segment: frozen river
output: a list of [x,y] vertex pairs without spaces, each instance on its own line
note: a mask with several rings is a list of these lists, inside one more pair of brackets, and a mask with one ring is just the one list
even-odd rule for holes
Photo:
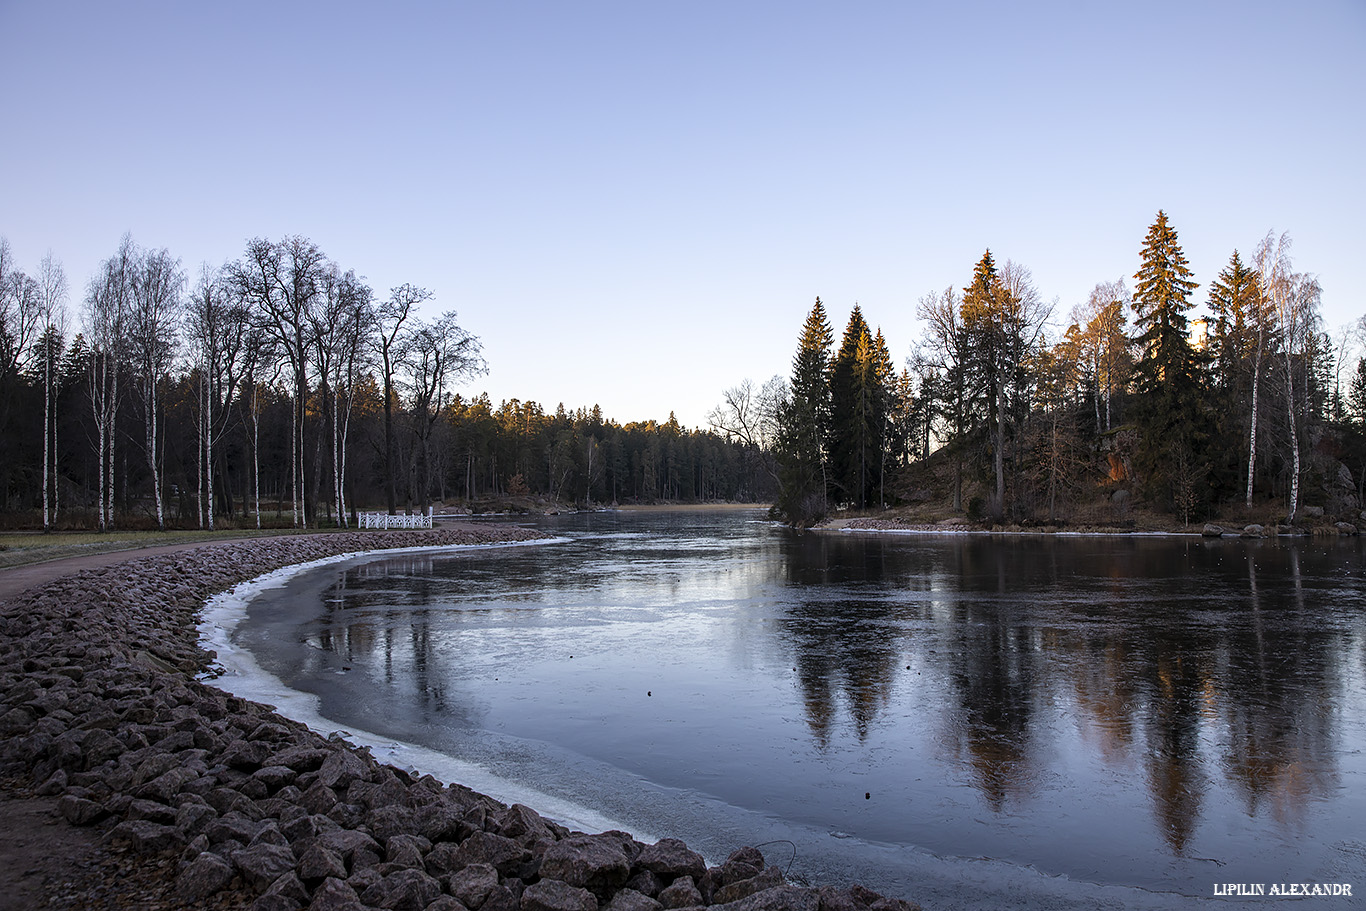
[[1350,883],[1366,895],[1366,559],[1359,539],[1246,541],[1187,538],[790,534],[751,511],[587,514],[543,520],[562,539],[547,545],[363,558],[309,570],[252,600],[234,638],[282,688],[313,694],[323,724],[454,757],[517,797],[521,786],[552,801],[547,814],[598,820],[652,836],[677,835],[715,861],[740,844],[762,844],[769,859],[814,882],[856,881],[936,907],[1161,908],[1230,902],[1213,896],[1223,883]]

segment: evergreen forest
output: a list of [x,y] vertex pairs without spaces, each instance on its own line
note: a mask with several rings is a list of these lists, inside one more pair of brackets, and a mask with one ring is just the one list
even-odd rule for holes
[[819,297],[802,324],[790,374],[757,387],[748,381],[728,391],[711,422],[737,439],[757,442],[774,456],[777,514],[797,528],[816,524],[838,509],[864,513],[894,507],[1003,525],[1130,525],[1136,508],[1182,524],[1219,517],[1284,522],[1359,521],[1366,470],[1366,316],[1330,333],[1323,325],[1317,277],[1294,269],[1289,235],[1268,234],[1246,259],[1236,249],[1201,298],[1175,229],[1161,211],[1140,244],[1134,275],[1100,283],[1066,315],[1041,297],[1028,268],[986,252],[960,282],[921,297],[917,313],[923,333],[898,371],[884,338],[855,303],[837,346],[830,316]]

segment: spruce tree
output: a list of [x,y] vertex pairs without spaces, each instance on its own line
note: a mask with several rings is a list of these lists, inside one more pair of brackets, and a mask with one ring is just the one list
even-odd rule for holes
[[991,440],[995,486],[993,512],[998,516],[1003,514],[1005,505],[1004,460],[1006,421],[1006,386],[1011,380],[1012,316],[1015,304],[997,272],[993,257],[989,248],[975,268],[972,282],[964,290],[962,305],[962,323],[969,338],[972,352],[969,364],[970,389]]
[[1165,212],[1160,211],[1144,240],[1133,301],[1136,312],[1137,344],[1142,354],[1133,372],[1139,396],[1136,416],[1140,430],[1137,464],[1148,493],[1172,500],[1177,493],[1185,496],[1189,487],[1201,488],[1208,467],[1204,460],[1207,438],[1199,353],[1193,349],[1188,339],[1189,327],[1186,314],[1192,305],[1189,299],[1196,286],[1174,229],[1169,224]]
[[[1231,479],[1243,475],[1246,505],[1251,506],[1253,473],[1255,469],[1259,401],[1269,338],[1269,317],[1257,272],[1242,262],[1237,250],[1210,288],[1209,304],[1214,320],[1209,353],[1213,374],[1210,383],[1215,423],[1220,439],[1218,464]],[[1223,485],[1225,478],[1219,477],[1215,481]]]
[[830,349],[833,333],[819,296],[804,324],[794,361],[790,397],[779,409],[779,424],[774,454],[778,465],[779,491],[775,507],[780,517],[795,527],[806,527],[820,520],[828,512],[826,457],[825,449],[830,418],[830,402],[828,380]]
[[832,483],[835,490],[842,499],[861,507],[866,504],[867,484],[866,459],[869,444],[869,423],[871,419],[871,403],[868,397],[868,367],[871,360],[871,333],[859,306],[854,305],[839,348],[830,366],[829,379],[831,411],[827,448],[830,454]]

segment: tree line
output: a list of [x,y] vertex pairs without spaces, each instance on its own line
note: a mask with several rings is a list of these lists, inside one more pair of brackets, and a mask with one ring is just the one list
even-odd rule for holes
[[537,403],[461,396],[459,386],[486,371],[480,340],[461,326],[454,310],[429,319],[420,314],[434,292],[404,283],[381,299],[354,270],[340,267],[307,238],[252,239],[240,257],[216,269],[204,265],[192,279],[168,249],[142,249],[127,235],[90,278],[72,316],[65,270],[50,253],[30,275],[16,265],[6,238],[0,242],[0,510],[50,530],[54,525],[189,524],[212,528],[217,519],[349,525],[358,507],[424,511],[433,500],[543,496],[578,504],[657,500],[763,499],[771,496],[771,483],[755,448],[708,430],[688,430],[671,419],[619,425],[596,408],[548,413]]
[[825,305],[818,297],[802,327],[789,378],[776,377],[759,389],[748,381],[729,391],[710,419],[716,428],[739,439],[759,439],[772,449],[777,511],[794,526],[812,525],[838,506],[866,508],[942,496],[969,517],[1014,522],[1055,521],[1104,494],[1119,504],[1130,496],[1187,521],[1240,505],[1247,509],[1272,503],[1291,522],[1302,512],[1305,482],[1312,480],[1317,508],[1359,509],[1366,477],[1366,362],[1358,354],[1366,329],[1366,316],[1331,336],[1321,323],[1321,288],[1315,276],[1294,269],[1288,235],[1267,234],[1247,262],[1237,250],[1207,289],[1208,317],[1191,319],[1197,285],[1167,214],[1159,212],[1142,243],[1132,292],[1124,278],[1099,283],[1056,330],[1058,302],[1044,302],[1027,267],[984,253],[966,282],[923,295],[916,312],[925,329],[898,373],[879,329],[871,329],[856,303],[837,349]]

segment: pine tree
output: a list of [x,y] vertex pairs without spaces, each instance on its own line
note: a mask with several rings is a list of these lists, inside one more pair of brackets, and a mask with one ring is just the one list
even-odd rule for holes
[[[1133,302],[1136,312],[1137,343],[1141,354],[1133,373],[1139,395],[1137,418],[1141,430],[1137,461],[1148,491],[1172,497],[1176,480],[1185,485],[1193,471],[1198,475],[1205,469],[1203,458],[1207,438],[1199,355],[1189,343],[1187,313],[1192,305],[1189,299],[1196,286],[1174,229],[1169,224],[1165,212],[1160,211],[1144,239]],[[1178,479],[1170,467],[1178,463],[1187,468]]]
[[822,303],[818,297],[813,308],[805,321],[794,360],[790,396],[779,410],[779,424],[775,448],[779,479],[779,491],[775,507],[779,516],[795,527],[809,526],[823,518],[828,510],[826,456],[825,448],[830,418],[830,399],[828,383],[829,350],[834,336]]

